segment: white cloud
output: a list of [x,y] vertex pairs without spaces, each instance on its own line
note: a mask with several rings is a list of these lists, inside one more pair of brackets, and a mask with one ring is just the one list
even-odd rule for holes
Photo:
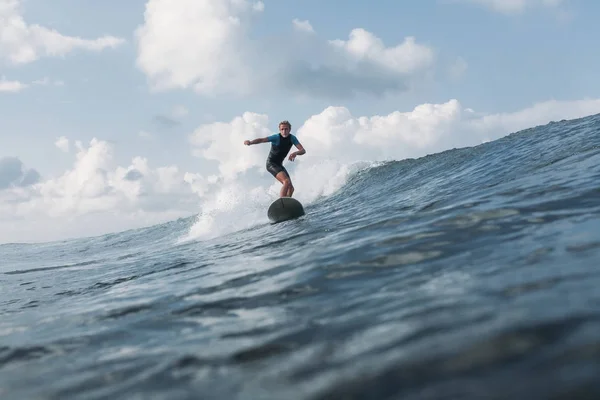
[[17,93],[22,91],[33,86],[63,86],[65,82],[57,80],[50,80],[47,76],[41,79],[35,80],[30,83],[24,83],[20,81],[14,80],[8,80],[3,75],[0,79],[0,92]]
[[564,119],[574,119],[593,114],[600,113],[600,99],[584,99],[573,101],[563,101],[551,100],[537,103],[527,108],[517,112],[509,113],[501,113],[482,116],[469,121],[467,125],[469,128],[490,136],[492,140],[496,139],[505,134],[514,132],[534,126],[542,125],[552,121],[556,121]]
[[[252,94],[257,92],[289,90],[293,93],[338,98],[352,96],[358,93],[380,95],[385,92],[407,90],[413,78],[432,66],[435,60],[434,52],[430,47],[420,44],[412,37],[407,37],[399,44],[386,46],[381,39],[372,33],[360,28],[352,30],[347,41],[337,39],[328,41],[315,35],[302,35],[302,38],[280,35],[276,38],[253,40],[250,35],[252,18],[257,9],[246,0],[188,0],[175,3],[167,0],[148,0],[144,16],[144,24],[136,30],[138,52],[137,65],[146,75],[153,90],[192,89],[201,94],[212,95],[219,93]],[[296,19],[292,23],[296,30],[313,31],[309,22]]]
[[333,40],[329,42],[334,46],[344,50],[346,54],[354,61],[365,61],[400,74],[408,74],[416,72],[431,65],[434,60],[434,55],[432,50],[425,46],[417,44],[414,37],[408,37],[400,44],[393,47],[386,47],[381,39],[377,37],[373,34],[363,29],[353,29],[350,33],[348,41],[338,40]]
[[239,173],[247,171],[251,168],[263,165],[265,161],[261,151],[254,146],[247,148],[243,145],[244,140],[267,136],[273,133],[268,129],[268,116],[250,112],[246,112],[241,117],[237,117],[228,123],[220,122],[199,126],[190,137],[190,143],[197,148],[193,151],[194,155],[218,162],[221,175],[226,179],[234,179]]
[[298,130],[298,136],[309,153],[306,158],[333,159],[347,163],[361,160],[376,161],[421,156],[437,151],[451,137],[455,140],[462,118],[461,104],[456,100],[451,100],[442,104],[422,104],[407,112],[396,111],[387,115],[363,116],[354,117],[346,107],[329,107],[322,112],[309,118]]
[[184,180],[184,175],[175,166],[161,167],[152,170],[145,158],[135,157],[129,167],[122,167],[115,165],[113,147],[108,143],[94,138],[86,149],[79,140],[75,143],[78,150],[73,168],[57,178],[48,179],[35,187],[36,193],[41,196],[41,201],[36,205],[44,208],[48,214],[55,216],[67,214],[114,210],[127,211],[139,209],[146,211],[164,208],[181,211],[180,206],[189,213],[190,209],[185,207],[185,196],[178,200],[177,195],[192,194]]
[[434,66],[435,54],[433,48],[417,43],[415,38],[407,37],[399,44],[386,46],[382,39],[363,29],[358,28],[351,31],[348,40],[339,39],[324,41],[313,34],[296,48],[286,48],[278,50],[280,54],[285,54],[275,72],[271,84],[276,83],[296,94],[333,99],[341,99],[363,94],[378,96],[386,93],[407,91],[416,80],[424,76]]
[[174,165],[153,168],[145,157],[134,157],[129,166],[117,166],[114,160],[114,148],[107,142],[93,138],[87,147],[77,140],[74,144],[78,150],[72,167],[61,175],[40,181],[37,171],[25,168],[17,158],[0,158],[0,219],[7,230],[0,229],[0,242],[54,240],[67,237],[95,235],[169,221],[179,217],[189,216],[201,210],[199,199],[216,183],[215,177],[206,177],[200,174],[184,172]]
[[302,32],[313,33],[314,33],[314,29],[313,28],[309,21],[307,20],[302,21],[298,19],[293,19],[292,23],[295,29]]
[[82,49],[90,51],[99,51],[109,48],[115,48],[125,41],[121,38],[110,36],[103,36],[92,40],[71,36],[66,36],[54,30],[35,24],[27,24],[20,12],[20,0],[0,0],[0,49],[0,58],[13,64],[24,64],[33,62],[42,56],[63,56],[76,49]]
[[55,143],[55,146],[59,149],[64,152],[69,152],[69,139],[64,136],[60,136]]
[[575,101],[560,101],[552,100],[538,103],[518,112],[491,114],[478,113],[461,105],[458,100],[453,99],[443,104],[422,104],[407,112],[396,111],[384,116],[352,116],[349,110],[343,107],[329,107],[319,114],[311,117],[298,130],[298,136],[309,152],[318,158],[333,158],[344,161],[397,159],[419,157],[453,148],[477,145],[484,141],[494,140],[516,131],[562,119],[574,119],[593,114],[600,113],[600,99],[587,99]]
[[565,1],[563,0],[458,0],[464,2],[468,2],[488,7],[494,11],[508,14],[521,13],[530,8],[539,7],[544,7],[555,8]]
[[249,12],[260,10],[261,6],[253,8],[251,2],[244,0],[183,0],[175,3],[170,0],[148,0],[144,15],[144,24],[136,30],[138,49],[137,65],[149,78],[154,89],[161,90],[192,87],[200,93],[213,93],[221,89],[235,91],[244,89],[248,80],[244,59],[247,55],[247,49],[243,44],[245,32],[245,20]]
[[4,77],[3,76],[0,80],[0,92],[18,93],[19,92],[27,88],[29,86],[28,85],[19,81],[12,80],[8,80]]
[[41,182],[36,170],[26,170],[18,159],[10,158],[0,160],[0,190],[0,219],[22,218],[27,219],[71,220],[76,217],[97,214],[99,222],[106,230],[111,230],[111,226],[103,224],[103,218],[117,216],[143,215],[155,221],[165,216],[172,217],[189,215],[198,210],[197,204],[198,196],[187,181],[188,177],[175,166],[152,168],[146,158],[134,157],[128,167],[117,166],[114,161],[113,147],[104,141],[93,139],[86,148],[79,140],[75,143],[78,150],[73,167],[57,177],[51,177]]

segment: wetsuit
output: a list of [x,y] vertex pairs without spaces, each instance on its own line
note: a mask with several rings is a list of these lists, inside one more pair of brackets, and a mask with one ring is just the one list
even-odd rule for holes
[[298,145],[300,144],[295,135],[291,134],[287,137],[284,137],[279,133],[267,137],[268,141],[271,142],[271,149],[266,161],[266,169],[275,177],[279,172],[284,171],[289,176],[288,172],[282,164],[293,145]]

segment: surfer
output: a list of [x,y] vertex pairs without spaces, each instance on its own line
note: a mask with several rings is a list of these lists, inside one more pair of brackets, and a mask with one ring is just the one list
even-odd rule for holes
[[248,146],[250,145],[269,142],[271,143],[271,149],[267,158],[266,165],[267,171],[273,175],[283,185],[280,191],[280,197],[292,197],[294,190],[289,174],[282,164],[285,158],[294,144],[298,150],[290,154],[288,159],[293,162],[298,155],[302,155],[307,152],[300,143],[295,135],[291,134],[291,123],[286,120],[279,123],[279,133],[271,135],[267,137],[259,138],[251,140],[245,140],[244,144]]

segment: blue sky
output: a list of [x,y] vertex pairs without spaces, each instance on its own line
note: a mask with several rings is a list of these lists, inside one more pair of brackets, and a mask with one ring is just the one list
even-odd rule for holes
[[[344,176],[345,167],[356,161],[420,156],[450,147],[477,144],[532,125],[599,112],[600,83],[600,53],[596,52],[598,29],[593,17],[600,14],[600,3],[590,1],[500,0],[356,1],[305,1],[191,0],[177,2],[164,0],[98,1],[67,0],[0,0],[0,106],[3,111],[0,138],[0,221],[7,222],[0,231],[0,240],[43,240],[100,233],[155,223],[204,210],[225,211],[218,199],[225,193],[254,193],[261,207],[268,203],[278,185],[263,170],[267,147],[235,147],[247,137],[276,131],[278,121],[288,119],[309,153],[291,167],[298,176],[297,194],[306,201],[337,186],[330,180],[302,185],[302,173],[310,174],[310,163],[332,162],[331,177]],[[149,164],[136,182],[123,179],[128,171],[145,169],[132,160],[141,156]],[[30,169],[40,174],[35,183],[22,179]],[[58,221],[64,221],[64,232],[47,229]],[[85,229],[73,222],[85,217],[92,221]],[[167,179],[160,167],[177,168]],[[70,145],[62,150],[55,143],[61,137]],[[295,27],[293,20],[313,29],[309,32]],[[399,147],[385,148],[391,138]]]

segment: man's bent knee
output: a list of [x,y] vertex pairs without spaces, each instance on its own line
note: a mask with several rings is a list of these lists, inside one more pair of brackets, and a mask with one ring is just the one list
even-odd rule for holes
[[289,176],[283,171],[281,171],[275,175],[275,177],[280,183],[285,184],[286,181],[289,181]]
[[285,173],[281,173],[283,174],[280,176],[278,176],[278,180],[285,186],[290,186],[292,185],[290,177]]

